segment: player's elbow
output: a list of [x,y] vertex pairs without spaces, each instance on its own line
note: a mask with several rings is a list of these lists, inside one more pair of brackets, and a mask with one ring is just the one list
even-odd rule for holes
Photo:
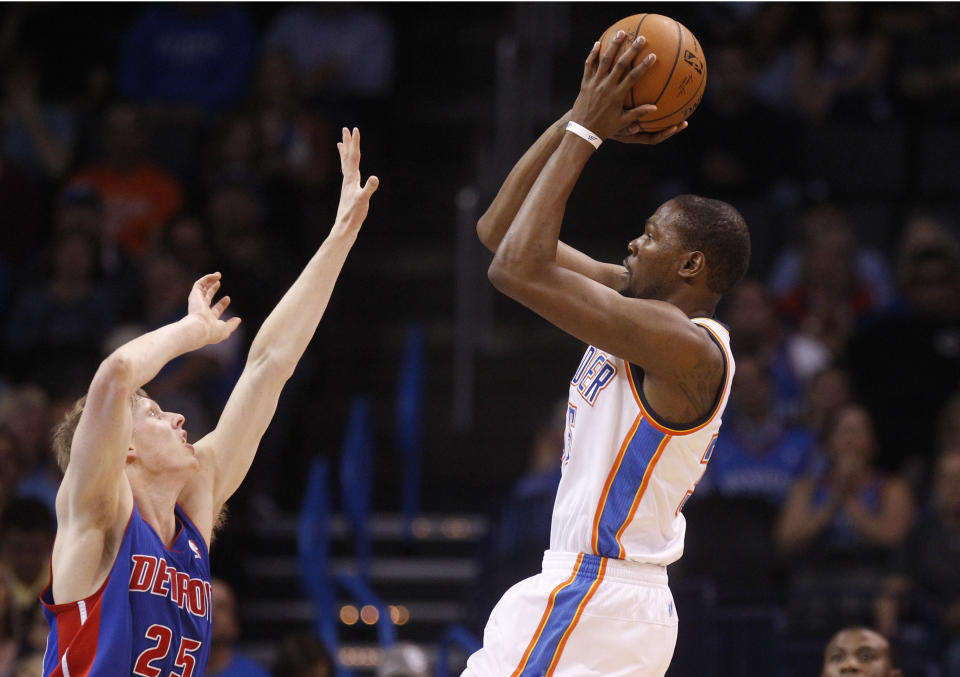
[[495,226],[493,217],[486,211],[477,222],[476,229],[478,238],[483,245],[492,252],[496,252],[498,242],[494,240],[493,235]]
[[509,264],[504,261],[503,257],[495,256],[488,269],[487,274],[488,278],[491,283],[498,291],[509,295],[516,283],[516,274]]
[[131,357],[119,350],[107,357],[100,365],[91,384],[91,389],[101,384],[117,386],[132,392],[140,385],[134,382],[134,367]]
[[297,357],[283,355],[279,350],[273,349],[255,344],[248,355],[246,369],[253,370],[260,380],[267,382],[277,381],[284,384],[293,374],[299,361]]

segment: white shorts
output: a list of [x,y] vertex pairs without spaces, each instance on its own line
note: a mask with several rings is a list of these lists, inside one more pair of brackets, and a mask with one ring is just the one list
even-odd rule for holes
[[663,677],[670,663],[677,638],[677,616],[664,567],[605,558],[593,555],[547,551],[544,556],[542,573],[519,582],[507,591],[493,610],[484,631],[483,647],[471,656],[461,677],[560,677]]

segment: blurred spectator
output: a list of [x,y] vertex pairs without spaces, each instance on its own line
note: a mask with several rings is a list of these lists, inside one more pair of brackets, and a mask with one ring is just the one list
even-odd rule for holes
[[803,215],[804,243],[802,249],[787,249],[774,264],[771,286],[777,298],[780,311],[796,333],[791,361],[799,378],[804,381],[836,358],[842,351],[854,328],[856,321],[870,311],[880,307],[889,300],[889,275],[882,257],[878,253],[859,247],[846,217],[835,205],[824,203],[812,207]]
[[706,472],[697,489],[697,495],[715,492],[728,497],[749,497],[762,498],[778,506],[784,501],[793,483],[805,469],[815,442],[814,436],[805,429],[790,425],[776,409],[775,384],[769,367],[758,356],[738,356],[729,407],[725,416],[723,432],[719,436]]
[[0,424],[0,512],[16,496],[18,487],[24,473],[25,459],[18,448],[16,435],[6,425]]
[[161,252],[168,254],[183,268],[190,280],[196,280],[217,268],[208,230],[205,224],[199,217],[189,214],[181,214],[164,225],[160,237],[159,248]]
[[268,28],[264,40],[264,47],[269,50],[286,50],[290,55],[306,95],[332,97],[342,96],[379,97],[387,94],[393,83],[394,45],[393,29],[388,19],[376,9],[365,5],[329,4],[295,5],[279,13]]
[[900,545],[914,518],[914,500],[908,484],[901,477],[882,474],[874,466],[877,442],[870,413],[860,404],[847,403],[834,412],[824,429],[827,464],[821,474],[800,478],[791,489],[777,524],[776,540],[782,554],[814,562],[846,564],[870,561],[864,554],[877,551],[890,552]]
[[0,431],[5,430],[10,434],[13,446],[11,453],[15,457],[10,468],[1,472],[10,474],[9,481],[16,481],[13,492],[8,497],[34,498],[46,504],[52,515],[55,511],[55,499],[61,475],[51,454],[49,432],[54,421],[48,395],[36,385],[28,384],[9,389],[0,396]]
[[81,232],[96,244],[96,280],[109,286],[115,299],[118,318],[130,319],[136,311],[134,306],[139,300],[139,270],[133,259],[107,233],[102,199],[95,186],[82,182],[76,182],[67,186],[61,191],[53,212],[54,233]]
[[10,677],[35,677],[42,674],[43,666],[43,654],[32,654],[17,661],[14,667]]
[[875,415],[882,444],[880,463],[887,468],[899,468],[908,458],[917,457],[928,467],[935,448],[936,417],[960,381],[960,246],[945,224],[929,215],[917,214],[909,220],[897,251],[897,270],[900,298],[894,310],[875,317],[853,336],[846,350],[845,360],[858,395]]
[[[894,284],[893,275],[885,256],[880,252],[857,242],[847,216],[838,205],[827,202],[814,205],[806,210],[802,218],[804,244],[787,247],[776,259],[769,282],[772,293],[776,296],[781,297],[791,293],[803,282],[808,251],[819,241],[825,239],[841,248],[840,255],[852,256],[854,260],[850,268],[857,282],[855,310],[858,314],[874,308],[884,309],[894,301]],[[829,249],[825,245],[820,249]]]
[[[279,47],[264,52],[258,65],[251,104],[259,137],[262,173],[270,180],[287,179],[312,187],[323,186],[336,172],[335,157],[328,152],[330,141],[335,138],[337,128],[326,112],[314,106],[308,108],[303,101],[303,89],[297,79],[288,52]],[[223,155],[237,150],[234,142],[233,147],[225,145]]]
[[757,101],[782,114],[794,113],[792,85],[795,75],[797,55],[798,9],[794,3],[769,2],[757,4],[756,10],[744,32],[748,50],[748,60],[752,65],[751,92]]
[[960,441],[955,439],[940,455],[935,466],[930,510],[912,529],[893,561],[892,574],[886,581],[876,605],[878,628],[892,637],[905,622],[919,622],[937,643],[941,632],[944,636],[942,642],[946,647],[946,675],[960,675],[960,581],[957,576],[960,566]]
[[6,309],[12,285],[11,279],[38,248],[44,234],[38,226],[38,217],[41,211],[37,202],[37,190],[26,170],[9,159],[4,146],[4,135],[0,132],[0,213],[4,214],[0,227],[0,310]]
[[549,546],[553,509],[560,480],[568,410],[568,403],[564,401],[557,404],[548,418],[541,423],[528,454],[526,471],[516,482],[501,507],[480,556],[482,572],[478,579],[476,621],[482,626],[496,602],[506,590],[520,580],[541,571],[544,552]]
[[21,378],[29,377],[50,391],[62,380],[71,382],[90,378],[101,358],[100,343],[115,321],[115,301],[110,289],[96,283],[97,263],[96,242],[86,233],[77,230],[61,232],[55,236],[50,273],[40,284],[24,290],[15,301],[6,328],[6,367]]
[[763,362],[769,370],[775,384],[772,406],[778,414],[790,420],[796,419],[801,405],[803,387],[797,376],[792,360],[797,352],[802,353],[795,337],[787,332],[778,314],[773,298],[763,283],[754,279],[745,279],[736,286],[725,299],[722,311],[722,317],[729,327],[732,346],[736,356],[746,355],[755,356]]
[[224,287],[236,304],[232,309],[249,326],[258,327],[280,297],[285,281],[282,277],[288,259],[280,233],[272,229],[269,240],[264,233],[265,207],[256,181],[248,177],[230,177],[223,180],[209,195],[206,215],[214,241],[220,248],[218,254]]
[[896,48],[891,55],[893,88],[899,99],[898,113],[911,121],[953,121],[959,109],[957,95],[960,90],[960,53],[957,49],[956,36],[960,30],[960,10],[955,3],[893,3],[878,10],[878,20]]
[[842,368],[835,366],[827,366],[815,373],[810,380],[807,386],[805,400],[804,424],[819,438],[823,438],[824,430],[831,415],[842,406],[853,400],[853,392],[849,374]]
[[208,183],[212,185],[221,177],[238,175],[259,176],[261,172],[262,162],[261,138],[255,117],[247,113],[236,113],[225,118],[219,126],[209,147],[207,175]]
[[863,627],[850,627],[837,632],[829,641],[824,651],[822,677],[840,677],[844,675],[864,675],[868,677],[903,677],[889,640],[873,630]]
[[15,163],[29,170],[41,179],[58,180],[68,169],[72,160],[74,137],[74,120],[72,112],[67,107],[43,103],[40,98],[40,74],[33,56],[28,53],[21,53],[6,69],[4,80],[4,97],[0,106],[2,110],[4,135],[4,154]]
[[408,642],[401,642],[394,645],[384,651],[383,659],[377,668],[376,677],[430,677],[429,661],[425,651],[418,646]]
[[149,5],[135,21],[125,36],[118,72],[118,83],[121,93],[132,101],[171,107],[186,106],[206,111],[220,110],[238,101],[245,89],[255,50],[254,28],[245,7],[232,4],[189,4]]
[[236,598],[232,589],[224,580],[214,578],[212,584],[213,624],[210,653],[206,674],[210,677],[269,677],[269,673],[256,663],[237,652],[235,646],[241,635],[238,617]]
[[890,45],[885,36],[871,25],[871,12],[858,2],[829,2],[816,5],[817,21],[813,34],[802,40],[799,45],[795,74],[795,105],[808,117],[815,120],[841,118],[859,121],[863,118],[878,119],[890,117],[890,103],[884,90],[887,76]]
[[115,104],[107,111],[104,124],[103,152],[101,160],[81,170],[71,178],[70,183],[84,182],[93,186],[101,196],[105,210],[106,236],[108,241],[115,242],[130,255],[138,257],[144,254],[156,230],[180,209],[182,201],[181,187],[173,177],[146,158],[141,114],[137,108],[128,104]]
[[308,632],[302,632],[285,637],[279,644],[272,672],[272,677],[333,677],[335,671],[333,662],[325,646],[316,636]]
[[[710,82],[701,105],[703,111],[688,132],[693,136],[692,146],[696,149],[696,174],[691,177],[697,192],[735,201],[737,197],[753,196],[766,193],[777,180],[791,175],[796,171],[797,161],[793,141],[801,136],[789,126],[786,118],[756,99],[751,89],[752,66],[744,39],[738,37],[735,41],[713,46],[709,55]],[[768,152],[771,147],[777,147],[777,153]]]
[[25,628],[29,623],[40,604],[39,595],[49,581],[49,562],[55,529],[53,516],[44,504],[34,499],[22,498],[10,502],[4,510],[0,524],[0,567],[7,575],[12,588],[13,603],[21,623]]
[[20,649],[20,620],[14,603],[12,586],[7,573],[0,569],[0,676],[10,675]]

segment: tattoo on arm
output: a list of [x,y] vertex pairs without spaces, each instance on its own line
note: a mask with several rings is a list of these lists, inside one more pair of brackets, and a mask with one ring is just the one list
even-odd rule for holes
[[694,418],[708,414],[717,397],[717,386],[715,386],[717,374],[717,367],[709,359],[701,358],[693,367],[677,374],[677,384],[692,408]]

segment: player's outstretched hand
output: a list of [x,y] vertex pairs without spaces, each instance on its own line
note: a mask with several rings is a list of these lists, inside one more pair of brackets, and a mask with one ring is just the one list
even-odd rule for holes
[[230,296],[225,296],[213,305],[213,299],[220,287],[221,272],[214,272],[206,275],[194,283],[188,298],[188,316],[199,319],[206,331],[203,345],[218,343],[226,339],[239,325],[241,320],[238,316],[225,321],[220,318],[230,303]]
[[358,128],[353,128],[352,132],[345,127],[342,130],[342,141],[336,144],[340,155],[343,178],[339,204],[334,228],[353,232],[357,232],[368,214],[370,198],[379,186],[379,179],[375,176],[369,176],[365,184],[361,187],[359,166],[360,156],[360,134]]
[[655,53],[648,54],[637,66],[631,66],[645,43],[645,38],[640,36],[633,40],[618,58],[615,57],[628,36],[619,30],[604,54],[600,55],[600,42],[595,43],[586,60],[580,91],[573,107],[571,119],[588,129],[602,139],[615,137],[623,130],[627,130],[641,116],[656,110],[656,105],[646,104],[624,111],[623,106],[629,90],[649,71],[656,59]]
[[640,131],[640,125],[635,122],[610,138],[623,143],[630,143],[650,145],[656,145],[668,139],[687,128],[688,124],[686,120],[681,123],[656,132],[646,132]]

